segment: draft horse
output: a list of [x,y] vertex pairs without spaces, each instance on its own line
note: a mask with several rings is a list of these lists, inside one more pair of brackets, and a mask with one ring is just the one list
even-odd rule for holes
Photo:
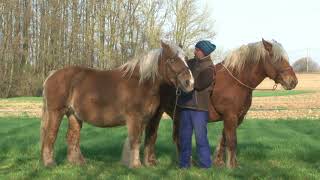
[[[213,162],[215,166],[222,166],[226,163],[224,162],[225,150],[227,153],[226,164],[228,168],[233,168],[237,166],[236,154],[237,138],[236,129],[242,122],[251,105],[252,99],[252,92],[266,77],[271,78],[276,84],[280,83],[284,89],[289,90],[294,89],[298,82],[297,78],[288,60],[288,56],[281,44],[275,41],[270,42],[263,39],[261,41],[244,45],[233,51],[226,57],[224,61],[215,65],[216,73],[216,77],[212,92],[210,96],[209,107],[209,122],[223,121],[224,126],[221,139],[216,148]],[[161,104],[157,112],[148,125],[146,129],[145,146],[149,151],[147,158],[152,159],[156,162],[154,147],[156,141],[158,125],[164,111],[174,120],[173,139],[177,146],[177,150],[179,153],[179,143],[178,139],[179,129],[179,107],[173,116],[173,110],[175,106],[175,90],[169,86],[165,85],[161,87]]]
[[[123,125],[127,125],[128,135],[128,147],[124,148],[128,150],[124,156],[130,159],[124,160],[130,168],[133,168],[141,166],[139,151],[141,136],[146,124],[154,115],[160,104],[160,86],[165,85],[174,86],[181,89],[186,92],[190,92],[193,88],[194,80],[185,60],[185,55],[182,49],[174,44],[161,41],[161,48],[149,51],[145,56],[133,59],[120,67],[113,70],[101,70],[79,67],[69,67],[58,70],[48,76],[43,85],[43,115],[41,123],[41,158],[45,166],[50,166],[55,165],[54,156],[54,145],[62,118],[65,114],[68,119],[67,144],[68,144],[67,155],[68,161],[73,164],[81,164],[86,163],[80,149],[80,133],[83,121],[98,127],[111,127]],[[153,162],[145,161],[146,165],[153,165]]]

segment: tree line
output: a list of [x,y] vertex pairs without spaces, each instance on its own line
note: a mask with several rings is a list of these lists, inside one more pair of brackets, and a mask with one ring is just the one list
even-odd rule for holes
[[310,57],[302,57],[294,62],[292,66],[295,72],[302,73],[318,73],[320,70],[319,64],[314,60]]
[[197,40],[205,38],[213,38],[215,34],[208,9],[199,7],[199,0],[0,0],[0,97],[40,95],[43,81],[51,70],[73,65],[77,65],[102,69],[111,69],[152,48],[158,48],[160,39],[164,38],[187,47],[192,46]]

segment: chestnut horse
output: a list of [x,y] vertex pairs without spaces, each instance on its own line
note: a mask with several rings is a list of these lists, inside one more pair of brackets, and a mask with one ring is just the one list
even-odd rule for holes
[[[186,92],[190,92],[193,88],[194,79],[186,63],[184,53],[182,49],[175,45],[161,41],[161,49],[156,49],[149,52],[143,57],[134,59],[128,62],[117,69],[105,71],[79,67],[68,67],[57,71],[48,76],[44,83],[43,97],[44,95],[43,114],[41,125],[41,157],[45,166],[50,166],[55,165],[54,156],[54,145],[62,118],[65,114],[68,118],[68,124],[67,141],[68,147],[67,154],[67,158],[70,163],[77,164],[84,164],[85,160],[80,150],[80,132],[83,121],[99,127],[111,127],[123,125],[127,125],[128,135],[128,147],[123,148],[128,150],[124,156],[130,159],[124,160],[130,168],[141,166],[139,151],[141,135],[149,119],[154,116],[160,104],[160,86],[166,84],[180,88]],[[153,163],[146,162],[148,165]]]
[[[287,54],[281,45],[275,41],[269,42],[262,39],[262,42],[251,43],[247,45],[244,45],[230,53],[223,62],[215,65],[216,75],[215,84],[210,98],[209,109],[210,122],[223,121],[224,125],[222,136],[218,145],[217,145],[213,163],[217,166],[224,166],[224,158],[225,150],[227,150],[227,157],[226,162],[228,168],[233,168],[237,166],[236,155],[237,138],[236,129],[242,122],[251,105],[252,99],[252,91],[267,77],[271,78],[275,83],[279,83],[287,90],[291,90],[297,85],[298,81],[294,72],[289,63]],[[161,117],[164,111],[172,118],[175,104],[175,89],[165,85],[161,87],[161,103],[160,107],[146,129],[145,145],[149,150],[147,158],[152,159],[156,162],[154,147],[157,135],[157,129]],[[174,123],[173,138],[177,146],[178,153],[179,151],[178,133],[179,127],[179,107],[174,118]]]

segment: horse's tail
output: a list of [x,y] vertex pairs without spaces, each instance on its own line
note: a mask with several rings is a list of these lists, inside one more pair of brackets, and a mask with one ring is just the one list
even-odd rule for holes
[[41,123],[40,128],[40,148],[42,148],[43,144],[43,140],[45,135],[45,131],[47,124],[47,114],[46,99],[44,95],[44,92],[43,94],[43,100],[42,115]]
[[43,84],[43,93],[42,91],[43,99],[42,116],[41,120],[40,131],[40,148],[42,151],[44,137],[47,135],[45,134],[47,129],[48,119],[47,102],[45,91],[46,89],[46,83],[49,78],[50,77],[56,72],[55,70],[50,72],[48,77],[45,80]]

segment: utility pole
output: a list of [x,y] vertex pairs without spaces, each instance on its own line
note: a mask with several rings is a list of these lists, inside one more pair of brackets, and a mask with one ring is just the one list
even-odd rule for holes
[[307,74],[309,71],[309,67],[308,62],[309,64],[308,60],[309,62],[309,48],[307,48],[307,57],[306,61],[307,67]]

